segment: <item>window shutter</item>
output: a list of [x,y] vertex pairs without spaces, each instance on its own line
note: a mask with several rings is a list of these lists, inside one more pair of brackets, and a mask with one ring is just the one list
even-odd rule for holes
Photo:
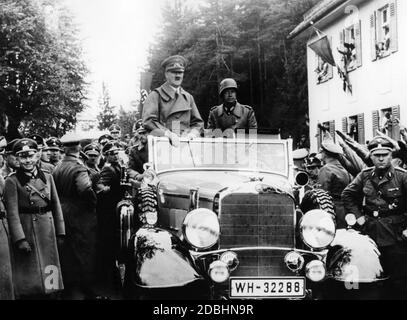
[[377,111],[373,111],[372,114],[373,131],[373,136],[374,138],[377,134],[377,132],[375,131],[379,130],[379,126],[380,126],[379,122],[380,120],[379,115],[379,111],[375,110]]
[[377,35],[377,15],[376,10],[370,17],[370,24],[371,42],[371,55],[372,61],[378,60],[377,59],[376,49]]
[[358,114],[358,142],[361,144],[365,144],[365,131],[364,118],[364,114]]
[[342,131],[344,134],[348,134],[348,119],[349,118],[345,117],[343,118],[342,119]]
[[329,131],[334,141],[336,141],[336,139],[335,134],[336,136],[335,129],[335,120],[331,121],[329,123]]
[[[393,121],[392,131],[391,135],[393,139],[398,140],[400,140],[400,122],[398,121]],[[395,106],[393,107],[392,108],[392,116],[394,120],[396,119],[400,120],[400,106]]]
[[342,49],[344,48],[345,38],[345,30],[342,30],[339,35],[340,43],[340,48]]
[[355,47],[357,55],[357,67],[361,67],[362,65],[362,51],[361,32],[361,22],[360,20],[354,25],[355,35]]
[[318,125],[317,130],[317,139],[318,153],[321,148],[322,136],[322,134],[321,129],[319,127]]
[[391,35],[390,44],[390,48],[391,52],[394,52],[398,51],[398,39],[397,20],[397,2],[398,1],[394,0],[390,3],[390,29]]
[[[333,77],[333,66],[329,64],[328,67],[328,72],[327,79],[332,79]],[[332,49],[332,37],[329,37],[329,42],[331,46]]]

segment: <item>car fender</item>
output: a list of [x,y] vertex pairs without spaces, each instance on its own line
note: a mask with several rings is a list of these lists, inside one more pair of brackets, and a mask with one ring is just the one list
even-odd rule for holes
[[203,278],[195,266],[192,259],[189,255],[188,250],[183,250],[180,240],[175,236],[166,230],[157,228],[140,228],[132,238],[130,242],[130,262],[126,271],[131,273],[132,282],[136,285],[143,288],[167,288],[184,286],[197,280],[202,280]]

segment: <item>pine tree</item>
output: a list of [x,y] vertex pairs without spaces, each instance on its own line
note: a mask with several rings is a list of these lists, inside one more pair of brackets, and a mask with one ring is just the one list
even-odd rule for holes
[[108,89],[105,84],[106,83],[102,83],[102,92],[98,102],[100,110],[102,111],[97,115],[98,123],[99,121],[98,127],[101,131],[107,129],[113,124],[117,122],[117,115],[115,112],[115,107],[110,105],[110,97]]

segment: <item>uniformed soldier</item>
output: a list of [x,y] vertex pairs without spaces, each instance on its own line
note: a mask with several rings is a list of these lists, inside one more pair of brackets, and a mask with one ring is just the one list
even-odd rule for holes
[[0,174],[0,259],[1,263],[0,268],[0,300],[14,300],[14,291],[12,277],[12,270],[10,250],[10,243],[8,223],[7,223],[5,207],[3,201],[3,196],[5,185],[4,179]]
[[62,251],[62,266],[66,287],[65,298],[72,299],[92,299],[99,298],[96,293],[95,265],[96,261],[96,234],[97,230],[96,203],[96,197],[87,169],[79,158],[80,156],[80,137],[73,134],[68,134],[60,138],[65,150],[65,155],[61,162],[54,170],[53,175],[58,193],[60,197],[62,209],[66,224],[66,242]]
[[109,129],[110,134],[114,141],[115,141],[120,144],[121,148],[126,149],[127,145],[124,141],[121,140],[121,129],[119,125],[115,124],[114,124],[110,126]]
[[85,166],[88,168],[92,184],[95,188],[100,176],[100,169],[98,166],[100,155],[100,149],[99,145],[95,143],[91,143],[91,144],[86,145],[83,151],[87,158],[85,162]]
[[39,150],[38,155],[39,159],[38,161],[38,165],[39,169],[44,170],[51,174],[55,167],[55,166],[50,163],[50,151],[46,145],[45,146],[45,141],[43,137],[39,135],[35,134],[28,137],[36,142]]
[[147,136],[147,132],[143,126],[137,128],[138,140],[135,145],[131,147],[129,154],[129,159],[128,170],[129,178],[134,180],[135,182],[139,182],[143,179],[144,167],[143,169],[144,164],[148,162],[148,157]]
[[347,214],[347,221],[356,220],[362,231],[371,237],[377,244],[381,253],[381,258],[384,270],[390,277],[389,281],[391,298],[400,299],[407,299],[407,191],[407,171],[400,168],[396,168],[391,164],[392,158],[393,144],[383,137],[375,137],[368,146],[374,167],[363,170],[349,186],[342,192],[342,197]]
[[[28,139],[21,139],[14,144],[13,152],[19,159],[20,167],[5,180],[5,188],[4,197],[11,240],[13,245],[12,256],[14,286],[16,295],[21,298],[45,296],[64,289],[57,245],[65,234],[65,226],[60,203],[52,175],[38,169],[36,165],[38,148],[34,140]],[[50,281],[50,273],[54,278]]]
[[322,166],[322,163],[319,157],[316,153],[312,153],[308,155],[309,156],[305,159],[305,163],[304,165],[305,169],[309,176],[310,181],[306,189],[307,190],[308,190],[316,188],[321,188],[321,187],[318,183],[318,178],[319,172]]
[[237,84],[234,79],[226,78],[220,83],[219,94],[223,101],[223,104],[211,108],[208,120],[208,129],[220,129],[224,131],[228,129],[257,129],[257,123],[254,111],[250,106],[240,104],[237,100]]
[[[103,147],[107,142],[112,141],[114,140],[112,136],[108,134],[103,134],[105,135],[100,136],[98,140],[101,149]],[[103,168],[106,162],[106,160],[103,154],[101,154],[99,161],[98,166],[100,170]]]
[[165,59],[162,63],[165,73],[166,82],[161,86],[153,90],[147,98],[143,106],[142,117],[145,128],[150,133],[156,136],[167,136],[173,145],[178,145],[180,135],[185,135],[189,138],[199,137],[203,128],[203,121],[194,100],[193,96],[184,90],[181,86],[183,80],[186,62],[184,57],[177,55]]
[[58,165],[61,160],[62,156],[61,149],[62,145],[60,140],[59,139],[55,137],[52,137],[46,140],[47,150],[51,151],[50,152],[50,163],[55,167]]
[[337,228],[346,228],[347,224],[345,220],[345,212],[341,196],[343,191],[349,184],[352,180],[351,176],[338,160],[339,156],[343,154],[342,148],[330,140],[322,142],[321,147],[321,160],[324,164],[322,168],[319,171],[317,180],[322,189],[328,192],[332,196],[335,207]]
[[106,158],[106,163],[101,172],[97,187],[98,193],[98,204],[97,208],[98,220],[98,239],[99,253],[98,274],[107,287],[114,290],[116,289],[115,285],[119,282],[116,266],[117,247],[119,243],[117,231],[118,229],[116,215],[116,207],[119,201],[121,201],[124,195],[124,188],[120,185],[122,168],[119,163],[119,157],[120,145],[114,141],[110,141],[104,145],[102,151]]
[[14,155],[13,150],[13,148],[15,144],[19,139],[15,139],[11,141],[10,141],[5,148],[5,163],[1,169],[0,170],[1,175],[5,178],[10,174],[18,169],[20,165],[19,162],[18,158]]

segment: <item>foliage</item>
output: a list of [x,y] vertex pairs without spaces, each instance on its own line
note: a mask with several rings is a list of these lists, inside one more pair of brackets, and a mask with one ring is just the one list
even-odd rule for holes
[[135,111],[126,111],[121,107],[119,111],[118,119],[116,123],[120,126],[121,130],[121,133],[123,137],[128,134],[132,137],[132,132],[133,126],[137,119],[137,110]]
[[186,57],[189,62],[183,86],[194,95],[202,116],[206,120],[211,107],[220,103],[218,95],[218,85],[224,77],[234,77],[239,83],[238,99],[241,103],[248,104],[254,108],[260,127],[281,128],[282,137],[292,136],[298,139],[302,133],[308,133],[306,117],[308,111],[306,57],[306,39],[288,40],[287,36],[302,19],[302,14],[313,6],[318,0],[206,0],[200,8],[194,11],[188,8],[186,1],[177,0],[174,5],[168,4],[163,14],[166,22],[156,44],[152,47],[149,61],[150,71],[154,73],[153,86],[159,86],[163,81],[163,74],[159,63],[170,54],[180,54]]
[[47,136],[60,136],[72,128],[76,121],[76,114],[84,109],[84,97],[86,86],[84,79],[87,71],[82,58],[81,45],[78,40],[76,27],[68,10],[61,5],[61,1],[41,0],[36,1],[26,0],[0,0],[0,112],[5,112],[10,120],[9,131],[9,137],[19,136],[19,132],[37,133]]
[[98,126],[99,130],[103,130],[108,129],[113,124],[117,122],[117,116],[115,112],[115,107],[110,105],[110,96],[107,88],[103,82],[102,84],[102,94],[98,102],[99,103],[99,107],[101,111],[97,116],[98,122],[99,122]]

